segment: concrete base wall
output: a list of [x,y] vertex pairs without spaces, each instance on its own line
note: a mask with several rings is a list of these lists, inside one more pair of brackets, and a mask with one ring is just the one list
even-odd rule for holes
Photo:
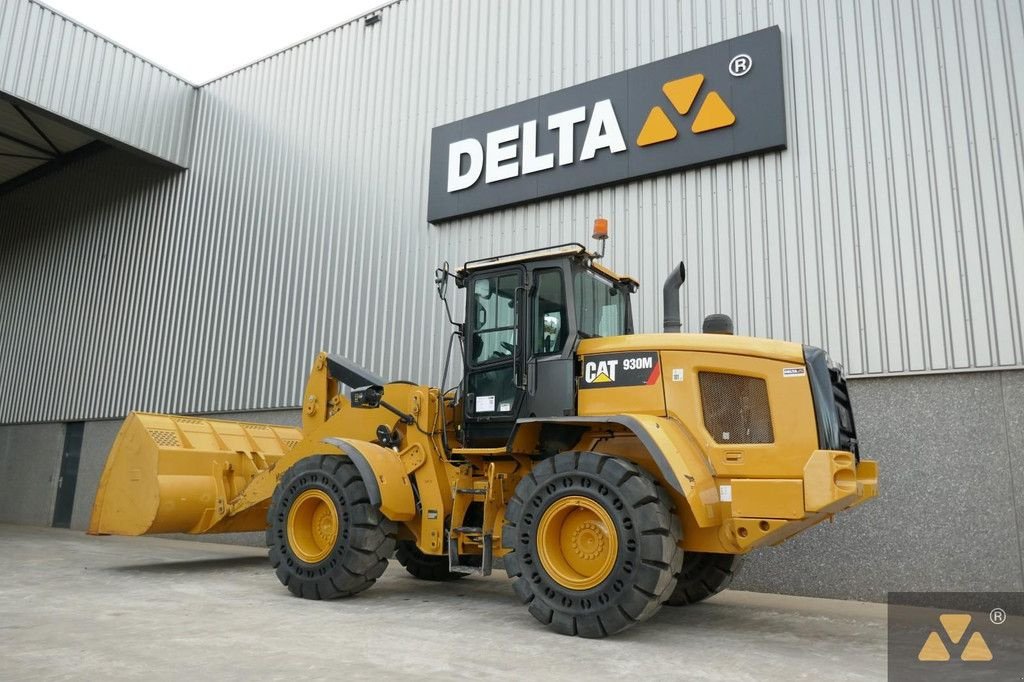
[[0,522],[50,526],[52,521],[65,435],[65,424],[0,425]]
[[[887,591],[936,590],[1021,591],[1024,583],[1024,370],[855,380],[850,383],[863,455],[879,461],[881,470],[880,497],[801,534],[781,546],[752,552],[735,586],[745,590],[882,601]],[[0,426],[0,522],[50,525],[65,431],[62,424]],[[98,481],[120,422],[86,423],[71,528],[83,531],[87,525]],[[299,410],[213,415],[222,418],[290,425],[300,424]],[[262,546],[262,533],[179,537]]]
[[882,601],[887,591],[1019,591],[1024,589],[1024,411],[1024,372],[1008,371],[856,380],[849,382],[863,455],[880,463],[880,495],[876,499],[792,538],[788,543],[752,553],[735,587],[757,591]]

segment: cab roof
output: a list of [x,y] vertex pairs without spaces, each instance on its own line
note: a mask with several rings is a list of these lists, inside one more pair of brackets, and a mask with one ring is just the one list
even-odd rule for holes
[[483,269],[488,269],[502,265],[526,262],[559,257],[579,257],[585,261],[585,265],[613,280],[630,284],[634,289],[640,285],[633,277],[620,274],[598,262],[599,254],[587,250],[583,245],[576,243],[570,243],[561,245],[529,250],[505,255],[467,261],[457,273],[458,277],[462,278],[475,271]]

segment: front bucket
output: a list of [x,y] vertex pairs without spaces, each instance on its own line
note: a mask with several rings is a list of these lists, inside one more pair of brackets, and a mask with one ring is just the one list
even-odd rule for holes
[[136,535],[177,532],[196,533],[261,530],[265,528],[265,509],[251,508],[235,516],[228,516],[231,502],[257,474],[267,469],[303,438],[296,428],[132,412],[125,420],[108,457],[97,492],[88,533],[94,534]]

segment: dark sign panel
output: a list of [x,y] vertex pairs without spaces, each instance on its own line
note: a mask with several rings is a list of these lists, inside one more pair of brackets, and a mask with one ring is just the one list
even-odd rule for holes
[[602,388],[632,386],[655,385],[661,376],[660,360],[657,352],[627,352],[625,353],[609,353],[584,356],[581,360],[581,372],[579,388]]
[[438,127],[432,130],[428,218],[431,223],[580,190],[755,153],[786,148],[786,135],[780,30],[772,27]]

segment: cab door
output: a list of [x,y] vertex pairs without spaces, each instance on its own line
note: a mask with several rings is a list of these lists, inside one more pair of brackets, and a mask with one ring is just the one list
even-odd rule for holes
[[529,324],[530,333],[527,351],[527,391],[520,417],[557,417],[576,415],[575,362],[575,322],[572,316],[574,312],[568,304],[567,288],[570,267],[567,261],[556,261],[536,264],[530,271]]
[[476,274],[467,282],[467,304],[466,359],[464,418],[464,443],[466,447],[500,446],[506,443],[520,410],[524,394],[517,377],[515,354],[523,352],[523,336],[520,321],[522,302],[525,297],[525,270],[522,266]]

